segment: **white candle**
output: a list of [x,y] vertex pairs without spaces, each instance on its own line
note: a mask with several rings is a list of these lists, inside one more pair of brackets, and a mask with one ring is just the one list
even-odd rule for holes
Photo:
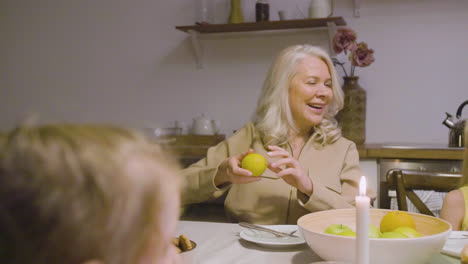
[[356,264],[369,264],[369,240],[368,236],[369,230],[369,218],[370,198],[366,194],[366,179],[363,175],[360,180],[359,189],[359,196],[355,196],[356,210]]

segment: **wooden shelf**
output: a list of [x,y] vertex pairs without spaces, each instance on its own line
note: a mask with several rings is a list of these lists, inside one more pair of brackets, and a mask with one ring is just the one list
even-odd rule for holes
[[291,20],[279,21],[273,21],[255,22],[232,24],[206,24],[198,25],[178,26],[174,27],[178,30],[188,33],[191,37],[191,41],[198,69],[204,68],[203,57],[203,49],[198,36],[202,34],[221,33],[248,32],[272,30],[304,29],[317,28],[323,28],[328,30],[328,41],[331,48],[333,35],[335,34],[336,26],[343,26],[347,24],[342,17],[328,17],[330,18],[306,19]]
[[291,20],[279,21],[251,22],[247,23],[231,24],[206,24],[200,25],[180,26],[176,26],[176,29],[180,30],[187,33],[192,30],[202,34],[213,33],[243,32],[253,31],[276,30],[291,29],[312,28],[327,27],[330,22],[338,26],[342,26],[346,24],[345,20],[341,17],[328,17],[330,18],[310,19]]

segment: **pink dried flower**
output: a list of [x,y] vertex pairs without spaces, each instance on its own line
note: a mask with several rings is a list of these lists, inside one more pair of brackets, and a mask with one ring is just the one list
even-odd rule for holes
[[356,43],[357,35],[352,29],[348,28],[339,28],[336,33],[333,39],[333,48],[336,54],[337,53],[341,53],[343,50],[345,53],[352,50],[356,47]]
[[362,67],[366,67],[373,63],[375,60],[373,53],[374,53],[373,49],[369,49],[366,43],[365,42],[361,42],[357,44],[357,48],[351,52],[350,57],[351,64],[354,66]]
[[347,76],[354,76],[355,67],[367,67],[375,61],[374,50],[368,48],[367,43],[363,42],[357,43],[357,35],[352,29],[348,28],[341,28],[337,30],[337,31],[333,39],[333,49],[336,54],[343,52],[346,54],[350,51],[349,57],[348,57],[351,63],[351,67],[349,75],[344,66],[345,62],[340,62],[336,57],[332,58],[335,65],[341,66],[346,77]]

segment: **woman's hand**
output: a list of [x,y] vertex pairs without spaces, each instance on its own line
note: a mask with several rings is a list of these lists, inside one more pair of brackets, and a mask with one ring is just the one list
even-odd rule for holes
[[278,157],[282,158],[273,163],[269,164],[268,168],[274,172],[287,183],[292,186],[296,188],[301,192],[309,196],[311,196],[313,192],[313,184],[311,180],[308,176],[304,171],[302,167],[296,159],[290,156],[289,152],[282,148],[277,146],[268,146],[268,150],[272,150],[267,154],[271,157]]
[[242,154],[230,157],[224,160],[220,165],[218,169],[218,172],[215,177],[214,182],[216,186],[219,186],[226,183],[240,184],[244,184],[254,182],[261,180],[261,178],[252,176],[252,173],[249,171],[240,167],[241,162],[244,157],[248,154],[253,153],[252,148],[250,150]]

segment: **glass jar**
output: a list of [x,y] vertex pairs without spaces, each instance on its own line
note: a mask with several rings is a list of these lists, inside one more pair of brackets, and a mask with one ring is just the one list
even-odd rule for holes
[[195,0],[195,23],[199,24],[203,24],[214,23],[214,4],[213,0]]
[[255,7],[256,13],[256,20],[257,22],[264,21],[269,21],[269,5],[267,1],[268,0],[257,0]]

